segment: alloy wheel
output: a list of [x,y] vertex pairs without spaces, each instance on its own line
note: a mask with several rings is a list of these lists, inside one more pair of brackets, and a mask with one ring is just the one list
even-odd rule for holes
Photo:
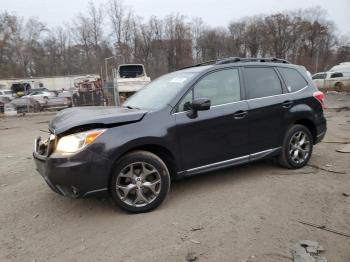
[[297,163],[295,164],[300,164],[304,162],[308,157],[310,152],[310,140],[308,136],[305,132],[301,131],[298,131],[291,137],[289,145],[289,154],[293,162]]
[[117,194],[121,201],[128,205],[135,207],[141,207],[145,206],[149,204],[155,200],[159,194],[161,189],[161,178],[160,174],[156,168],[152,165],[144,162],[135,162],[137,163],[132,163],[123,168],[118,176],[116,183],[116,188]]

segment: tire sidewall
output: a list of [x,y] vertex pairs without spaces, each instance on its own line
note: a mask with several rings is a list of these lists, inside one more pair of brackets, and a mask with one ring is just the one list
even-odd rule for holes
[[[290,166],[295,169],[303,167],[307,164],[311,157],[313,150],[313,138],[311,133],[308,128],[302,125],[293,125],[288,131],[284,141],[283,148],[283,153],[285,156],[285,158]],[[310,150],[307,158],[301,163],[296,163],[292,160],[290,155],[289,152],[289,146],[292,136],[294,136],[298,131],[302,131],[308,136],[310,143]]]
[[[109,190],[112,197],[116,204],[122,209],[128,212],[134,213],[138,213],[149,212],[157,207],[163,202],[167,195],[170,189],[170,175],[168,169],[164,163],[160,158],[153,154],[148,152],[142,151],[135,151],[123,157],[115,166],[114,171],[110,180]],[[152,165],[159,172],[161,180],[161,187],[160,192],[156,199],[149,204],[145,206],[139,207],[134,207],[127,204],[122,201],[119,197],[116,190],[116,182],[121,171],[125,166],[137,162],[144,162]]]

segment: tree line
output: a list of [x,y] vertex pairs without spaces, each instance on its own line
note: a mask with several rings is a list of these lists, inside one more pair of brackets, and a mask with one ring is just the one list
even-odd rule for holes
[[234,56],[243,57],[275,57],[287,59],[294,63],[303,65],[311,72],[327,70],[333,65],[343,61],[350,61],[350,44],[348,37],[338,35],[334,22],[327,19],[326,11],[318,7],[276,13],[267,15],[251,16],[232,21],[228,26],[214,27],[208,25],[200,18],[189,18],[180,14],[171,14],[163,18],[153,16],[146,20],[136,14],[120,0],[110,0],[107,4],[97,6],[90,1],[85,12],[77,14],[68,24],[52,28],[36,18],[25,19],[17,15],[6,12],[0,13],[0,78],[7,78],[96,73],[105,76],[105,58],[111,58],[107,61],[109,69],[122,63],[141,63],[145,65],[150,76],[154,77],[198,62]]

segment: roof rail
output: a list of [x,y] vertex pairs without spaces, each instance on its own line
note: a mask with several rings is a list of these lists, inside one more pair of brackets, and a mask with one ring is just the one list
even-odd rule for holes
[[185,69],[202,66],[212,64],[219,65],[232,63],[243,62],[264,62],[283,63],[288,64],[290,63],[288,60],[275,58],[274,57],[266,58],[247,58],[233,57],[229,57],[231,58],[218,59],[210,60],[200,63],[194,65],[188,66],[178,69],[179,70]]
[[242,62],[269,62],[282,63],[289,64],[289,61],[284,59],[280,59],[272,57],[270,58],[247,58],[233,57],[229,57],[231,58],[227,58],[220,60],[219,60],[214,64],[218,65],[231,63]]
[[194,65],[188,66],[178,69],[179,70],[190,68],[195,67],[197,67],[210,64],[214,64],[219,60],[214,59],[216,60],[210,60],[199,63]]

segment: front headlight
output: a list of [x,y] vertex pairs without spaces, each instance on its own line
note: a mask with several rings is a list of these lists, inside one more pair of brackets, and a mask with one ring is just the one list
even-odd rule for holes
[[65,136],[59,139],[56,149],[56,151],[65,154],[70,154],[75,153],[82,149],[93,142],[99,136],[104,132],[107,130],[105,129],[94,129],[96,130],[92,130],[84,132],[77,133]]

